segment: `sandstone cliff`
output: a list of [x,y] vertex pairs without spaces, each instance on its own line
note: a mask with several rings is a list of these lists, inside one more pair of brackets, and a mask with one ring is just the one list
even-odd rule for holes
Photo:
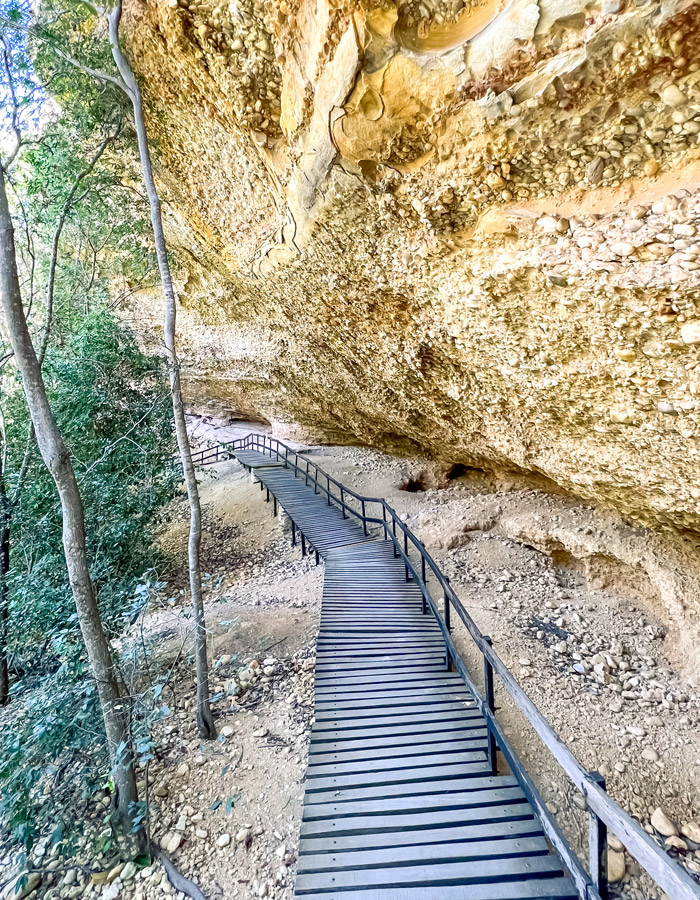
[[691,535],[700,533],[700,143],[700,5],[682,0],[404,0],[221,0],[131,0],[126,19],[129,49],[146,91],[168,205],[170,237],[181,250],[181,338],[189,360],[189,398],[269,420],[278,433],[363,441],[391,449],[419,449],[444,462],[533,474],[589,501],[615,508],[629,519]]

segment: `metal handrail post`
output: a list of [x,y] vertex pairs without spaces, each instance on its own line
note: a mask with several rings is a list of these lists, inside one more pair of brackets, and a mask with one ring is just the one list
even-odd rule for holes
[[[607,824],[589,807],[589,869],[592,881],[602,900],[607,900],[608,894],[607,865]],[[597,770],[589,773],[590,779],[603,790],[607,789],[605,779]]]
[[[495,708],[494,671],[490,661],[484,654],[484,700],[489,710],[494,714]],[[487,756],[493,776],[497,774],[497,747],[495,738],[489,721],[487,718]],[[484,636],[484,641],[490,646],[492,646],[492,640],[490,636]]]

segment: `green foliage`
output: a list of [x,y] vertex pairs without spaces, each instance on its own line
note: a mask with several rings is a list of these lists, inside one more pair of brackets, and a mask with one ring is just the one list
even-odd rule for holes
[[[56,257],[56,284],[48,350],[43,369],[49,398],[72,458],[85,506],[87,549],[105,630],[116,649],[122,647],[120,666],[128,665],[129,627],[148,601],[153,569],[160,564],[151,539],[157,513],[176,491],[170,461],[175,448],[170,400],[162,360],[144,355],[116,312],[134,291],[154,284],[156,270],[146,204],[137,189],[137,165],[126,99],[116,86],[89,77],[64,59],[57,47],[95,68],[111,69],[111,57],[106,42],[94,39],[95,15],[83,4],[53,9],[49,3],[30,4],[29,0],[0,0],[0,154],[19,146],[8,172],[24,303],[36,347],[42,343],[48,317],[46,289],[57,225],[65,214]],[[0,836],[29,847],[40,832],[52,831],[56,840],[67,841],[77,818],[76,791],[86,798],[105,783],[109,770],[96,686],[90,674],[68,580],[62,547],[61,512],[56,489],[29,434],[28,410],[5,343],[0,352],[0,398],[5,424],[5,487],[12,500],[8,647],[13,678],[10,728],[0,728]],[[162,711],[162,684],[139,684],[134,663],[124,677],[138,693],[130,698],[138,758],[149,758],[149,722]],[[107,136],[112,136],[98,164],[87,172],[88,163]],[[25,478],[18,479],[29,446]]]
[[[44,369],[49,399],[72,457],[86,509],[86,526],[93,578],[108,629],[120,628],[115,623],[126,597],[134,593],[134,577],[149,567],[150,549],[146,536],[152,515],[172,493],[172,482],[164,473],[172,449],[170,402],[160,361],[140,353],[130,332],[102,308],[87,315],[61,345],[50,347]],[[29,608],[23,618],[23,637],[51,632],[53,641],[72,613],[72,600],[67,584],[61,541],[60,510],[55,487],[37,451],[33,453],[14,521],[12,596]],[[8,471],[19,471],[28,424],[23,395],[17,391],[8,405],[7,423],[8,443],[11,450]],[[50,604],[36,603],[47,593]]]
[[[112,638],[118,638],[139,613],[148,597],[141,578],[155,562],[151,538],[155,515],[175,491],[169,460],[174,450],[170,402],[160,360],[142,354],[129,331],[101,306],[83,318],[62,345],[50,348],[45,367],[46,382],[53,409],[72,455],[85,504],[88,550],[105,629]],[[0,814],[18,842],[31,843],[37,832],[59,814],[61,792],[74,790],[77,775],[88,793],[103,781],[107,759],[94,682],[90,677],[68,581],[62,547],[60,507],[54,485],[35,449],[14,516],[10,578],[10,655],[22,678],[14,685],[14,701],[24,707],[18,732],[0,736]],[[9,455],[8,472],[19,472],[28,424],[23,395],[16,390],[5,407]],[[50,805],[44,795],[48,777],[54,784]]]

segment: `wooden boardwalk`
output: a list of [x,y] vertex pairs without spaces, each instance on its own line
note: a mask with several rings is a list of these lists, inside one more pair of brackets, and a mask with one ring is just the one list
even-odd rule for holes
[[560,859],[551,850],[535,813],[514,776],[493,774],[488,760],[486,724],[460,676],[447,670],[444,641],[434,616],[424,613],[420,587],[406,582],[403,561],[394,557],[392,543],[367,536],[357,522],[349,519],[285,467],[271,463],[270,456],[247,450],[236,454],[278,501],[318,553],[325,558],[325,576],[315,678],[315,721],[312,728],[295,896],[320,900],[516,900],[520,898],[574,898],[579,896]]

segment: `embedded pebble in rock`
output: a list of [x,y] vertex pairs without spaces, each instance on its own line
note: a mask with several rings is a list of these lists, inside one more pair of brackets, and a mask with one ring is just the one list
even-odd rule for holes
[[217,838],[216,843],[217,847],[221,848],[225,848],[230,844],[231,840],[231,836],[225,832]]
[[661,808],[656,808],[651,817],[651,824],[658,833],[664,836],[673,836],[678,834],[678,831],[675,825]]
[[631,256],[634,252],[634,245],[628,242],[618,242],[611,245],[611,250],[615,255],[623,257]]
[[670,107],[676,107],[682,104],[686,101],[686,97],[678,87],[674,84],[669,84],[661,91],[661,101]]
[[700,344],[700,321],[686,322],[681,327],[681,335],[682,339],[686,344],[693,345]]

